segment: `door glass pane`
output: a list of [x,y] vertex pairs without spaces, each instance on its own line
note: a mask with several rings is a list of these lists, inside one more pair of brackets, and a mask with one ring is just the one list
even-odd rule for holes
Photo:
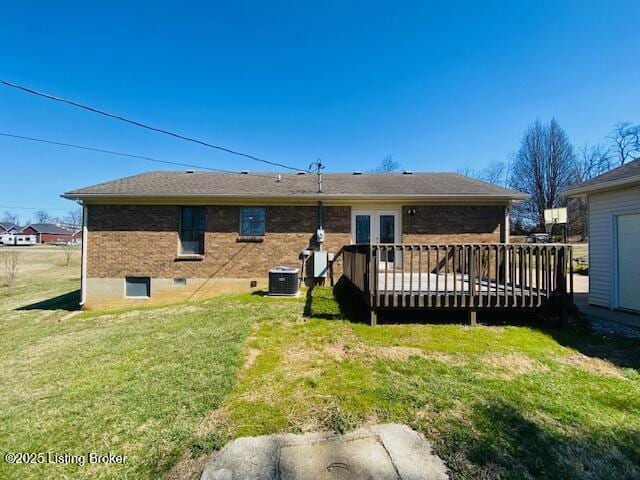
[[371,217],[370,215],[356,215],[356,234],[355,243],[360,244],[366,244],[370,243]]
[[395,243],[395,215],[380,215],[380,243]]
[[[379,221],[380,227],[379,225],[380,230],[379,235],[380,239],[380,243],[395,243],[395,215],[380,215]],[[395,249],[391,249],[386,251],[386,261],[392,263],[394,262],[395,258]],[[385,260],[385,255],[382,255],[380,259]]]

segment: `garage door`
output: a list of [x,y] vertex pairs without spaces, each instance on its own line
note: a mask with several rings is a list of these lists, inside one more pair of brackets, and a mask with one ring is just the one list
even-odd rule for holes
[[634,214],[632,215],[624,215],[618,216],[618,304],[620,308],[640,311],[640,214]]

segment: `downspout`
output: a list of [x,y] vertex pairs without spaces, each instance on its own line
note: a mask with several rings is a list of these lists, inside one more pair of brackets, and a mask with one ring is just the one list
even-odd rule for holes
[[[318,247],[321,252],[323,249],[324,238],[323,219],[323,205],[321,199],[318,202],[318,224],[317,237],[321,234],[323,238],[317,238]],[[317,191],[319,199],[322,192],[322,172],[323,166],[319,158],[316,163],[317,173]]]
[[87,226],[88,222],[88,208],[86,204],[82,204],[82,238],[81,261],[81,297],[80,306],[83,307],[86,302],[87,291],[86,293],[87,267],[87,256],[88,230]]
[[[318,231],[323,231],[323,225],[324,221],[323,216],[323,205],[322,201],[318,201]],[[323,251],[323,242],[319,241],[321,240],[317,238],[319,246],[319,251]]]
[[504,225],[504,243],[509,245],[510,241],[510,218],[511,202],[510,202],[505,206]]

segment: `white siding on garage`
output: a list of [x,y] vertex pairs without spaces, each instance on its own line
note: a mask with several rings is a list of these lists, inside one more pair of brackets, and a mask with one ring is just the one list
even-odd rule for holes
[[589,303],[601,306],[612,307],[615,266],[614,249],[614,228],[616,215],[627,213],[640,213],[640,186],[627,188],[589,195]]

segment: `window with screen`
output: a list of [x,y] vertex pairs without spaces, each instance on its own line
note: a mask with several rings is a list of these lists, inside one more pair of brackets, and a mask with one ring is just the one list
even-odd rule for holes
[[205,217],[205,211],[204,207],[181,207],[180,218],[180,254],[187,255],[204,255],[204,239]]
[[265,235],[265,209],[261,207],[245,207],[241,209],[241,214],[240,235],[243,236],[253,237]]

